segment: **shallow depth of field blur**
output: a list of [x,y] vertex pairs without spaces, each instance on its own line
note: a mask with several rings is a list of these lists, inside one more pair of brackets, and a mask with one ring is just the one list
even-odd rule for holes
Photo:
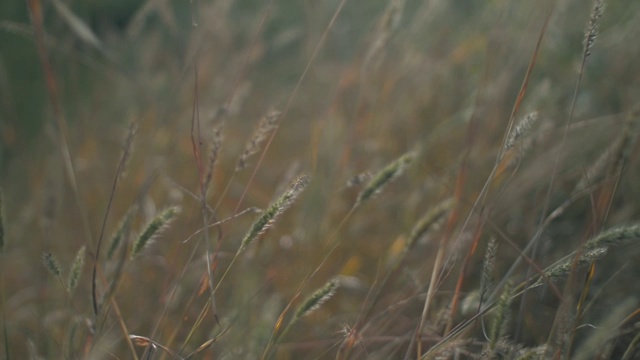
[[[474,359],[633,359],[640,355],[640,245],[640,159],[636,140],[640,126],[640,1],[607,1],[599,18],[591,1],[293,0],[128,0],[106,1],[54,0],[1,1],[0,6],[0,185],[2,189],[0,357],[8,359],[398,359],[439,358]],[[253,226],[300,175],[309,175],[309,183],[264,232],[244,242]],[[181,211],[132,258],[132,249],[153,219],[172,206]],[[595,248],[588,245],[611,229],[620,229],[621,236]],[[128,213],[131,220],[124,228],[122,242],[111,251],[112,239]],[[442,210],[430,228],[417,229],[427,213]],[[585,31],[598,32],[585,57]],[[566,271],[558,276],[552,265],[565,259]],[[132,124],[136,128],[132,146],[125,145]],[[214,149],[218,154],[207,182]],[[119,171],[123,150],[129,159]],[[253,154],[242,157],[253,141]]]

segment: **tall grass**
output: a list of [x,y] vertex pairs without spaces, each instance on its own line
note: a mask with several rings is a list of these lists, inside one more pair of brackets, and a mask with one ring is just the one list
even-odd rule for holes
[[[0,264],[2,351],[5,358],[142,359],[633,359],[639,355],[638,243],[640,235],[637,140],[638,133],[637,68],[640,4],[635,1],[492,2],[400,1],[196,1],[189,3],[144,1],[139,7],[28,0],[28,13],[0,19],[0,117],[0,208]],[[26,126],[32,113],[39,113],[45,125]],[[27,55],[15,62],[13,51]],[[33,97],[30,110],[22,100]]]

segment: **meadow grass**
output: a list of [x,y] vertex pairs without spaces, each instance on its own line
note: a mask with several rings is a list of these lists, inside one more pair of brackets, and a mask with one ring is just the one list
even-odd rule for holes
[[124,6],[29,0],[23,6],[2,5],[13,18],[0,17],[0,98],[0,305],[2,324],[1,354],[4,359],[630,359],[640,356],[639,240],[640,230],[638,134],[640,115],[637,66],[640,5],[637,1],[461,2],[398,0],[300,2],[296,0],[152,2]]

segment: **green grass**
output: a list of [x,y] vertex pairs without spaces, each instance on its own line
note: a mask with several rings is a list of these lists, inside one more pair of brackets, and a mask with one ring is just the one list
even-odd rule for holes
[[12,359],[633,359],[640,355],[638,262],[640,233],[638,130],[640,107],[638,103],[640,2],[630,0],[588,3],[579,0],[528,2],[505,1],[463,2],[402,0],[130,2],[98,7],[74,1],[28,1],[21,5],[0,4],[0,95],[0,300],[3,358]]

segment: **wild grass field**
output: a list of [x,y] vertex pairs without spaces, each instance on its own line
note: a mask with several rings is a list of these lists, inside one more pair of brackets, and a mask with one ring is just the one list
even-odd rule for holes
[[640,357],[640,166],[637,141],[640,118],[640,2],[634,0],[454,1],[432,0],[187,0],[89,1],[67,0],[11,0],[0,3],[0,354],[3,359],[636,359]]

